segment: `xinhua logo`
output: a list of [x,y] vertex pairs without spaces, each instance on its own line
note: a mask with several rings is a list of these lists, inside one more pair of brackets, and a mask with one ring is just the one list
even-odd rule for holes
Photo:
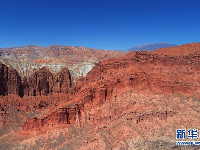
[[[186,138],[190,139],[194,140],[192,139],[200,138],[200,135],[198,135],[198,130],[196,129],[189,129],[188,131],[185,129],[177,129],[176,132],[176,139],[183,140],[181,139],[186,139]],[[200,145],[200,141],[176,141],[176,145]]]
[[177,129],[176,132],[176,139],[185,139],[186,138],[186,134],[188,138],[193,139],[198,138],[198,130],[196,129],[190,129],[187,131],[187,135],[186,133],[186,129]]

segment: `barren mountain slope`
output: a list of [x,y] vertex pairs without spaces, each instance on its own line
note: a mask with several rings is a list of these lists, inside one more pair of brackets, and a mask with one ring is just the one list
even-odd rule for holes
[[[0,147],[4,149],[71,149],[170,149],[195,149],[198,147],[190,146],[176,146],[176,129],[198,129],[200,123],[199,119],[200,105],[200,51],[198,42],[170,49],[162,49],[151,53],[145,52],[131,52],[123,57],[110,59],[100,62],[84,77],[77,80],[76,85],[70,87],[70,76],[65,76],[68,72],[67,67],[64,71],[65,75],[63,80],[56,80],[56,78],[62,79],[62,71],[56,73],[52,73],[46,68],[41,69],[32,76],[27,78],[28,89],[32,91],[36,91],[35,95],[30,94],[28,95],[23,91],[27,88],[22,88],[24,96],[20,97],[19,91],[21,83],[24,83],[13,69],[2,64],[1,70],[0,81],[5,88],[0,99],[1,127]],[[61,81],[65,83],[64,87],[60,86],[55,89],[55,85],[62,85]],[[65,86],[65,92],[61,92]],[[7,91],[14,91],[12,94]],[[171,51],[175,51],[173,56]],[[30,85],[35,85],[32,89]]]

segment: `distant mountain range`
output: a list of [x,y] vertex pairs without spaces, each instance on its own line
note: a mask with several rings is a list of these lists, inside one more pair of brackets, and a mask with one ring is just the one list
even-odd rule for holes
[[153,51],[157,49],[170,47],[174,46],[178,46],[174,44],[170,44],[166,42],[162,42],[158,43],[151,43],[145,44],[137,45],[127,50],[130,51],[143,51],[141,50]]

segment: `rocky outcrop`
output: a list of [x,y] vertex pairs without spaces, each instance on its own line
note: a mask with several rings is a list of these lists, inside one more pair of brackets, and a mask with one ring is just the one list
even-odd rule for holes
[[72,87],[72,78],[70,73],[68,69],[66,68],[61,69],[61,71],[57,74],[53,74],[46,68],[42,68],[33,75],[27,79],[25,78],[24,82],[23,83],[23,88],[25,92],[26,95],[31,96],[42,95],[46,95],[54,93],[68,93]]
[[2,63],[0,61],[0,84],[1,86],[0,91],[0,95],[5,95],[6,93],[6,81],[4,75],[4,73],[7,71],[3,71],[6,69]]
[[68,108],[69,107],[64,107],[60,108],[56,111],[53,112],[45,117],[41,119],[36,118],[36,117],[23,124],[22,129],[24,131],[43,131],[41,130],[45,131],[59,126],[59,125],[63,126],[64,125],[73,125],[76,121],[80,123],[81,121],[81,111],[83,111],[84,104],[75,104],[74,105]]
[[72,87],[73,85],[72,86],[73,77],[68,69],[69,68],[62,68],[61,70],[57,75],[56,82],[54,79],[54,88],[57,86],[55,86],[57,83],[58,88],[56,89],[54,89],[52,90],[56,92],[59,93],[57,92],[64,93],[68,93]]
[[91,70],[88,74],[85,81],[89,84],[95,84],[102,85],[106,83],[107,85],[116,84],[113,86],[128,86],[133,89],[139,91],[144,91],[148,90],[156,92],[173,93],[177,92],[182,94],[195,93],[199,90],[199,80],[198,80],[200,64],[200,53],[198,52],[193,53],[186,56],[160,56],[157,54],[153,54],[146,52],[132,52],[120,59],[108,60],[101,62]]
[[73,77],[71,76],[70,72],[67,68],[63,68],[56,74],[51,73],[48,69],[44,67],[41,69],[35,72],[31,77],[27,78],[25,77],[21,79],[16,70],[11,67],[7,67],[7,66],[1,63],[0,66],[0,80],[1,86],[0,95],[16,94],[23,98],[24,94],[28,96],[45,95],[56,93],[68,93],[72,87],[72,81]]
[[11,67],[16,70],[17,70],[18,74],[23,78],[23,77],[28,78],[44,67],[50,71],[51,73],[56,74],[61,71],[62,68],[68,68],[70,72],[73,77],[73,83],[76,83],[76,79],[77,80],[81,77],[85,77],[88,72],[96,65],[96,62],[87,62],[73,63],[67,62],[63,60],[58,59],[48,60],[39,59],[33,60],[19,60],[15,61],[7,59],[5,60],[1,60],[2,63],[9,67]]
[[[136,124],[142,123],[144,121],[149,121],[153,122],[154,117],[155,118],[159,118],[161,120],[167,121],[168,116],[169,117],[173,117],[176,113],[176,112],[169,111],[166,111],[162,112],[153,112],[145,114],[138,116],[137,121],[136,119]],[[127,118],[127,120],[133,119],[131,118]]]
[[[54,85],[53,84],[53,75],[47,68],[43,68],[41,69],[35,73],[32,77],[28,78],[28,85],[29,86],[25,85],[23,86],[28,88],[28,93],[26,93],[28,96],[45,95],[49,94],[52,90],[51,91],[50,84]],[[26,82],[24,83],[26,84]]]
[[0,62],[0,95],[3,95],[4,96],[8,94],[16,94],[22,97],[23,95],[21,80],[21,78],[18,74],[16,70],[10,67],[8,67]]
[[188,55],[194,53],[199,52],[200,48],[200,43],[189,43],[185,45],[180,45],[176,47],[164,48],[159,49],[153,52],[150,53],[154,54],[164,55],[173,56],[177,56]]
[[[200,72],[200,53],[197,49],[180,55],[167,55],[159,53],[137,52],[133,52],[129,53],[122,58],[110,59],[100,62],[84,77],[79,78],[76,86],[72,92],[69,90],[73,89],[73,85],[70,79],[73,76],[67,68],[62,70],[56,74],[52,73],[48,68],[43,68],[35,72],[31,78],[22,79],[24,95],[24,97],[4,96],[0,97],[3,102],[0,106],[0,110],[2,115],[0,119],[4,121],[3,127],[12,125],[21,120],[19,128],[12,128],[13,132],[2,137],[0,144],[1,147],[5,145],[12,145],[10,149],[16,148],[21,149],[26,148],[27,143],[36,149],[120,149],[173,149],[176,139],[176,129],[193,128],[195,129],[199,127],[200,97],[200,82],[199,78]],[[11,120],[14,113],[23,118]],[[63,96],[59,91],[66,93]],[[16,141],[11,143],[5,141]],[[52,102],[57,100],[57,104]],[[17,110],[13,112],[10,110]],[[30,104],[24,104],[29,102]]]

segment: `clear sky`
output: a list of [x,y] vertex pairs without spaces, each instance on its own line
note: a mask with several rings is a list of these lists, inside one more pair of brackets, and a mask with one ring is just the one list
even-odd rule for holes
[[30,45],[48,46],[54,44],[90,47],[90,48],[107,49],[113,50],[118,49],[125,50],[138,44],[164,42],[164,41],[173,44],[184,44],[194,42],[200,42],[200,0],[0,0],[0,47],[8,47]]

